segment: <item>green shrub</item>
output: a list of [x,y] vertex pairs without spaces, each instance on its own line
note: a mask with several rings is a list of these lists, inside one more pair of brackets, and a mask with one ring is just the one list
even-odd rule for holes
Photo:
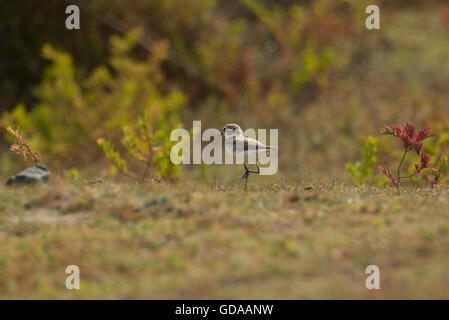
[[53,161],[64,161],[65,166],[75,163],[82,165],[90,162],[100,156],[97,139],[102,138],[106,141],[100,145],[121,171],[127,171],[126,166],[112,150],[112,144],[119,142],[124,134],[124,147],[134,159],[140,160],[137,154],[156,146],[162,148],[157,152],[152,152],[150,157],[162,177],[171,176],[176,170],[168,163],[169,131],[179,126],[179,112],[185,101],[183,94],[177,89],[173,88],[164,81],[164,75],[160,68],[162,63],[167,59],[168,44],[162,41],[154,44],[150,56],[144,60],[133,59],[133,50],[141,36],[141,31],[137,29],[132,31],[124,37],[112,36],[110,40],[111,54],[108,64],[99,66],[87,75],[77,70],[70,55],[47,44],[42,49],[42,56],[51,62],[44,72],[41,84],[33,91],[38,103],[28,112],[24,105],[19,105],[10,112],[4,112],[0,121],[4,127],[9,126],[20,127],[31,144]]
[[365,182],[367,182],[371,177],[373,167],[377,162],[376,154],[377,152],[377,139],[371,136],[367,136],[359,148],[362,158],[362,160],[354,164],[347,163],[346,169],[350,176],[353,182],[358,186]]
[[[172,130],[182,127],[179,122],[178,109],[183,102],[183,95],[173,94],[166,99],[162,105],[162,110],[150,108],[142,117],[138,117],[137,125],[134,127],[124,126],[122,143],[128,154],[132,158],[144,164],[144,172],[140,175],[129,171],[126,161],[122,159],[120,155],[109,142],[102,138],[97,140],[98,145],[102,148],[106,156],[113,164],[112,172],[119,171],[128,176],[138,179],[143,182],[147,176],[150,169],[154,166],[159,177],[170,178],[174,176],[179,170],[179,166],[174,165],[170,160],[170,151],[175,142],[170,141],[170,134]],[[162,111],[159,115],[159,111]]]

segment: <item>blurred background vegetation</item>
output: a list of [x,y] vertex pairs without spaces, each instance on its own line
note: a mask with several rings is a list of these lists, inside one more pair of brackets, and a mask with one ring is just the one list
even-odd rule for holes
[[[144,171],[137,163],[150,159],[155,165],[150,168],[152,176],[172,177],[186,175],[209,182],[216,178],[236,178],[242,174],[234,168],[191,166],[180,172],[165,161],[170,144],[166,138],[171,129],[182,126],[190,130],[193,120],[202,120],[203,128],[220,127],[229,122],[239,123],[244,128],[279,128],[280,170],[276,177],[263,177],[269,181],[288,179],[293,182],[331,182],[336,179],[358,183],[374,182],[365,172],[356,173],[359,167],[376,172],[376,161],[388,163],[397,158],[400,149],[378,133],[383,126],[411,121],[420,126],[430,126],[442,132],[427,149],[435,162],[447,155],[449,143],[449,5],[447,1],[273,0],[118,0],[72,1],[50,0],[43,2],[21,0],[0,3],[0,89],[1,131],[8,126],[18,127],[34,148],[41,152],[45,163],[55,171],[77,177],[76,168],[87,176],[111,173],[109,158],[122,172],[121,157],[132,169]],[[8,138],[5,133],[0,161],[0,173],[4,179],[21,166],[8,151]],[[365,29],[365,6],[376,3],[381,9],[381,30]],[[77,3],[81,12],[81,30],[65,29],[65,7]],[[148,134],[142,136],[142,128],[147,128]]]

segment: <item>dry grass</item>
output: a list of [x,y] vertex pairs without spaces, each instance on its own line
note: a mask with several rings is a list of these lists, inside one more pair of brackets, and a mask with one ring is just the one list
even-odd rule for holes
[[[236,298],[313,298],[448,298],[449,272],[449,191],[446,187],[431,191],[427,189],[405,190],[400,195],[394,190],[337,186],[318,186],[308,191],[297,185],[250,185],[247,193],[238,186],[174,185],[153,183],[148,185],[113,184],[79,185],[54,181],[49,187],[2,188],[0,195],[0,298]],[[79,265],[81,272],[81,290],[68,291],[65,287],[65,267],[71,264]],[[371,291],[365,288],[365,267],[370,264],[379,265],[381,272],[381,290]]]

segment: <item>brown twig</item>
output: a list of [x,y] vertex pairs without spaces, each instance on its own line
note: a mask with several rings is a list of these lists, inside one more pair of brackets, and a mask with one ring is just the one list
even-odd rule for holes
[[22,156],[25,160],[29,157],[33,159],[35,163],[35,164],[39,164],[41,160],[41,157],[38,152],[33,151],[31,147],[19,133],[19,129],[14,130],[9,126],[6,130],[12,135],[16,138],[13,144],[11,145],[10,150],[14,153],[19,156]]

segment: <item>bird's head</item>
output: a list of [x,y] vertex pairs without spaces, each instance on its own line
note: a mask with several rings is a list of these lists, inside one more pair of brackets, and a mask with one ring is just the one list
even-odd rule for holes
[[231,138],[231,137],[243,135],[243,132],[239,125],[235,124],[227,124],[223,127],[222,131],[222,135],[226,136],[224,137],[227,138]]

